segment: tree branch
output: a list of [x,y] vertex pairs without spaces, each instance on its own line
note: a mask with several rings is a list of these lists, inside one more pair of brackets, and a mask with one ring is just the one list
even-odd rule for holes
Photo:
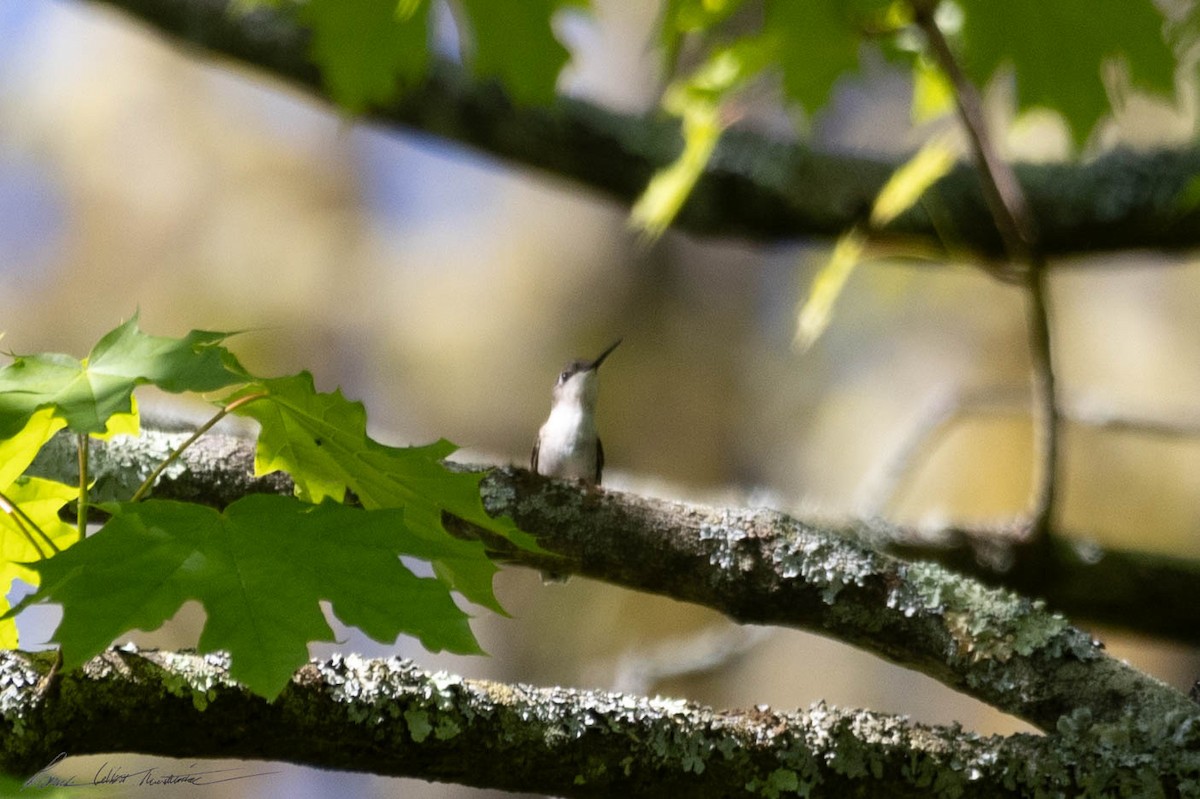
[[[548,108],[514,106],[496,85],[474,81],[455,66],[440,62],[426,80],[387,107],[370,110],[369,120],[433,134],[592,188],[625,204],[633,204],[654,171],[672,162],[682,145],[677,122],[657,115],[623,115],[565,96]],[[765,240],[836,235],[857,222],[899,162],[845,154],[825,153],[736,128],[725,134],[712,160],[677,219],[675,226],[695,233]],[[1200,147],[1181,150],[1140,153],[1118,150],[1088,162],[1017,166],[1017,175],[1027,194],[1031,213],[1038,219],[1042,250],[1047,255],[1147,248],[1185,248],[1200,245],[1200,206],[1186,207],[1180,201],[1200,171]],[[196,51],[234,59],[328,101],[316,67],[308,59],[308,33],[279,13],[262,9],[250,14],[229,14],[227,0],[92,0],[118,9]],[[1004,252],[972,168],[963,164],[933,188],[952,228],[939,232],[923,209],[917,206],[881,231],[880,236],[917,237],[941,247],[948,232],[958,245],[991,257]]]
[[[526,553],[451,518],[460,532],[477,534],[510,561],[536,568],[582,575],[711,607],[740,622],[796,627],[816,631],[930,675],[952,687],[1051,731],[1069,713],[1085,709],[1098,723],[1123,719],[1146,720],[1193,707],[1181,693],[1107,656],[1091,638],[1029,600],[987,587],[927,563],[908,563],[869,549],[858,541],[884,535],[900,541],[903,531],[852,525],[840,528],[807,523],[774,511],[703,507],[575,486],[509,467],[491,470],[482,484],[485,508],[494,516],[507,515],[538,540],[551,554]],[[159,498],[173,498],[177,480],[193,501],[197,483],[224,484],[230,463],[249,463],[253,444],[211,435],[202,440],[226,455],[215,459],[193,446],[176,463],[182,473],[164,475],[154,490]],[[1054,574],[1069,598],[1113,565],[1069,561],[1069,548],[1059,544],[1052,550],[1064,566]],[[153,468],[154,459],[139,468],[121,440],[96,443],[96,474],[113,467],[132,474]],[[1155,567],[1172,574],[1193,636],[1197,569],[1159,559]],[[50,478],[71,466],[40,459],[34,471]],[[1119,585],[1100,584],[1099,608],[1113,602]],[[184,433],[162,435],[157,446],[168,454]],[[1144,579],[1129,555],[1129,582]],[[149,455],[151,433],[137,444],[138,453]]]
[[874,551],[834,530],[818,528],[775,511],[704,507],[651,499],[609,491],[588,491],[510,467],[491,471],[483,482],[484,505],[492,515],[507,515],[557,557],[552,559],[510,550],[514,562],[565,571],[558,557],[567,559],[574,573],[711,607],[739,622],[796,627],[827,635],[931,676],[948,685],[1049,731],[1070,712],[1084,707],[1097,720],[1113,721],[1148,711],[1151,715],[1191,708],[1184,695],[1101,653],[1100,644],[1030,600],[984,586],[927,563],[908,563]]
[[724,797],[744,793],[884,797],[926,796],[931,785],[953,796],[1067,795],[1119,785],[1129,795],[1155,795],[1197,773],[1195,715],[1180,714],[1106,741],[1110,729],[1077,714],[1054,735],[984,739],[956,728],[923,727],[894,716],[816,705],[806,712],[777,712],[765,707],[722,712],[678,700],[648,699],[604,692],[500,684],[423,671],[404,659],[368,660],[352,655],[313,663],[300,670],[278,699],[269,703],[231,682],[222,657],[113,648],[62,679],[53,692],[29,691],[49,668],[50,653],[0,652],[0,769],[29,776],[27,787],[87,783],[91,775],[74,775],[59,753],[136,752],[182,758],[264,759],[563,796]]

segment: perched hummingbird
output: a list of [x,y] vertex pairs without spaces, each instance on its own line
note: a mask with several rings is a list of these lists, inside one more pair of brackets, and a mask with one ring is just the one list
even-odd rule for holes
[[560,374],[554,387],[551,414],[540,429],[532,451],[531,468],[533,472],[547,476],[568,479],[577,479],[593,485],[600,484],[604,462],[604,455],[595,424],[595,413],[598,390],[598,368],[607,357],[623,340],[619,339],[592,361],[576,360],[569,363]]

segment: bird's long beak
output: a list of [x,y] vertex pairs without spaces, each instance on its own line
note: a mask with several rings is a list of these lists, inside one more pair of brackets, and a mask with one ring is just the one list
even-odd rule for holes
[[588,370],[596,370],[606,358],[615,350],[618,345],[622,343],[623,338],[616,341],[612,344],[594,360],[588,368]]

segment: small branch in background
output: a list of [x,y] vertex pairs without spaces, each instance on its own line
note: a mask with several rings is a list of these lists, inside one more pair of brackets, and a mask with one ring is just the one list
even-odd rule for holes
[[1027,327],[1033,372],[1032,385],[1035,414],[1035,449],[1038,459],[1028,537],[1033,544],[1045,540],[1055,511],[1059,457],[1059,425],[1051,335],[1047,267],[1027,200],[1013,169],[999,154],[991,141],[980,95],[963,71],[935,20],[938,0],[910,0],[916,23],[924,33],[934,58],[953,84],[960,118],[970,139],[985,199],[1011,262],[1025,265],[1021,272],[988,270],[1000,279],[1022,281],[1026,289],[1029,319]]
[[993,387],[981,389],[965,390],[956,389],[940,391],[918,417],[916,423],[895,450],[883,459],[874,477],[867,480],[860,506],[866,517],[887,518],[890,510],[904,495],[920,465],[925,463],[957,421],[966,415],[988,413],[1026,413],[1026,392],[1004,387]]
[[709,626],[691,635],[671,638],[647,649],[626,652],[617,661],[612,686],[614,691],[639,694],[649,694],[665,680],[684,677],[695,677],[714,673],[732,665],[774,634],[774,628],[722,624]]
[[1044,260],[1038,257],[1031,264],[1028,276],[1028,334],[1032,365],[1034,436],[1035,451],[1039,454],[1030,535],[1034,542],[1043,541],[1048,537],[1056,507],[1058,478],[1060,462],[1060,421],[1051,340],[1048,275]]
[[179,445],[148,475],[129,500],[131,502],[138,502],[148,495],[157,480],[167,468],[179,458],[186,449],[194,444],[206,433],[230,413],[242,406],[269,395],[265,392],[261,392],[239,398],[222,408]]
[[[903,498],[921,464],[926,463],[956,423],[965,417],[975,415],[1026,415],[1028,410],[1024,391],[1012,387],[995,386],[975,389],[949,389],[938,393],[919,414],[915,424],[893,452],[883,458],[874,476],[867,480],[859,506],[863,515],[869,518],[887,518]],[[1081,402],[1060,405],[1056,414],[1060,423],[1110,432],[1126,432],[1162,438],[1200,438],[1200,418],[1170,420],[1132,417]]]
[[1184,438],[1189,439],[1195,438],[1200,439],[1200,417],[1174,419],[1170,420],[1132,417],[1081,403],[1077,403],[1060,410],[1060,415],[1069,422],[1094,429],[1116,432],[1127,432],[1145,436],[1174,439]]

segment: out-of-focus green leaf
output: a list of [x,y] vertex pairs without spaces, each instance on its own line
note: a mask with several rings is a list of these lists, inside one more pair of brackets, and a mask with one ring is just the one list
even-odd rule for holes
[[[829,259],[816,275],[807,296],[799,307],[794,347],[805,352],[824,332],[830,323],[835,305],[853,271],[864,258],[868,237],[862,229],[855,227],[841,236],[835,245]],[[938,137],[928,143],[910,159],[895,171],[878,194],[872,208],[870,220],[872,226],[886,225],[917,202],[927,189],[948,172],[955,163],[955,152],[947,137]]]
[[929,142],[891,175],[875,199],[870,217],[872,225],[878,227],[885,226],[917,202],[930,186],[950,171],[956,160],[955,150],[947,137],[937,137]]
[[247,375],[232,354],[220,344],[229,333],[194,331],[180,339],[145,335],[139,330],[136,315],[103,337],[84,361],[60,354],[17,356],[11,364],[0,370],[0,438],[8,438],[22,429],[37,410],[50,407],[76,433],[103,434],[113,414],[132,413],[131,395],[137,385],[149,383],[170,392],[206,392],[247,381]]
[[654,239],[663,233],[680,210],[711,157],[721,133],[718,109],[709,105],[701,104],[685,113],[683,120],[684,151],[672,164],[656,173],[631,209],[630,220],[632,226]]
[[397,0],[395,13],[398,20],[403,23],[411,20],[424,4],[425,0]]
[[630,224],[652,238],[661,235],[675,217],[711,158],[723,130],[721,108],[725,100],[763,70],[775,53],[775,41],[762,37],[742,39],[716,50],[690,75],[673,83],[664,94],[663,109],[682,119],[683,151],[673,163],[657,172],[631,210]]
[[1099,119],[1110,109],[1109,99],[1102,77],[1102,65],[1115,60],[1123,63],[1134,85],[1166,96],[1174,91],[1175,56],[1164,38],[1164,16],[1153,0],[1005,0],[958,0],[963,10],[962,59],[966,72],[976,85],[982,86],[1005,64],[1015,69],[1018,109],[1043,106],[1062,113],[1077,144],[1083,143]]
[[876,25],[876,21],[886,19],[892,0],[766,0],[764,32],[778,41],[778,54],[786,95],[810,113],[815,112],[829,101],[834,83],[841,77],[858,69],[859,51],[865,32]]
[[674,76],[684,37],[690,34],[704,34],[712,31],[743,5],[744,0],[668,0],[663,11],[661,22],[660,41],[664,55],[664,62],[668,76]]
[[664,14],[663,26],[664,32],[671,30],[681,33],[692,33],[710,30],[726,19],[744,4],[744,0],[668,0]]
[[288,497],[252,495],[235,502],[223,512],[187,503],[151,500],[142,503],[106,506],[114,515],[100,531],[55,557],[32,565],[41,574],[41,590],[18,607],[45,600],[63,605],[63,616],[54,638],[62,647],[64,668],[71,669],[97,654],[119,636],[133,629],[154,630],[174,615],[185,601],[199,600],[209,614],[197,646],[203,652],[227,651],[231,657],[230,675],[267,699],[278,695],[294,671],[308,660],[308,642],[335,640],[318,603],[328,600],[337,618],[386,644],[402,633],[414,635],[431,651],[480,652],[464,614],[454,603],[445,584],[436,579],[415,577],[399,560],[407,553],[402,510],[366,511],[332,503],[310,505]]
[[[243,12],[265,4],[294,15],[313,31],[311,56],[322,72],[325,85],[337,103],[354,114],[391,101],[400,91],[424,77],[430,64],[430,28],[432,3],[427,0],[310,0],[297,4],[283,4],[275,0],[239,0],[237,8]],[[553,100],[558,76],[570,56],[553,31],[554,15],[567,7],[586,9],[591,0],[455,0],[460,43],[465,61],[477,76],[498,80],[517,102],[545,104]]]
[[861,261],[866,245],[866,235],[857,228],[853,228],[840,237],[835,245],[828,261],[818,272],[806,298],[799,308],[796,333],[793,343],[795,349],[806,352],[827,328],[831,319],[834,306],[850,275]]
[[1200,175],[1197,175],[1188,182],[1182,191],[1177,202],[1177,207],[1180,212],[1189,212],[1200,207]]
[[278,8],[281,4],[283,0],[232,0],[230,7],[231,13],[249,13],[259,8]]
[[415,82],[423,76],[429,61],[428,34],[429,2],[417,0],[398,5],[397,0],[309,0],[297,9],[301,20],[313,29],[312,56],[321,68],[325,84],[337,102],[351,112],[361,112],[373,104],[382,104],[392,99],[403,85]]
[[954,88],[949,80],[940,69],[926,58],[916,58],[913,65],[913,79],[914,83],[911,116],[913,122],[919,124],[942,116],[952,111],[955,104]]
[[499,79],[516,101],[529,104],[548,103],[554,98],[558,76],[569,57],[568,51],[558,40],[552,28],[553,17],[561,9],[569,6],[586,7],[587,3],[580,0],[457,0],[467,18],[470,30],[469,62],[474,72],[481,77]]

